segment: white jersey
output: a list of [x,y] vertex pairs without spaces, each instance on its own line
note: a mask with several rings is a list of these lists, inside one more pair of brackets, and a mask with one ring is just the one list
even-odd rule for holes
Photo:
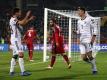
[[17,24],[18,20],[19,19],[12,17],[11,18],[9,24],[10,24],[11,32],[11,40],[14,40],[21,39],[21,34],[18,28],[19,27],[21,27]]
[[10,21],[9,24],[10,22],[11,34],[11,41],[10,39],[11,43],[11,48],[13,51],[13,55],[19,54],[19,52],[23,52],[23,49],[21,41],[21,33],[19,28],[20,28],[22,27],[18,25],[17,22],[18,22],[17,18],[11,17]]
[[97,35],[97,26],[94,20],[95,19],[90,18],[92,17],[87,16],[84,20],[80,20],[82,19],[78,20],[78,24],[77,27],[78,25],[77,30],[77,34],[80,34],[80,42],[83,43],[81,42],[86,43],[90,43],[93,35]]

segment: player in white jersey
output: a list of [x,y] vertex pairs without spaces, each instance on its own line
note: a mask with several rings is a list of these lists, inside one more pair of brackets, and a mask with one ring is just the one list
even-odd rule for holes
[[86,13],[85,9],[80,7],[79,9],[78,7],[78,15],[79,15],[81,19],[79,20],[78,21],[78,25],[77,29],[78,39],[77,38],[78,44],[79,42],[81,56],[84,61],[89,62],[92,66],[92,70],[93,74],[96,74],[97,73],[97,69],[96,65],[95,60],[92,55],[92,50],[93,44],[95,41],[97,33],[97,26],[95,22],[91,17],[86,15]]
[[25,18],[21,20],[18,20],[18,19],[21,15],[21,10],[18,8],[14,8],[13,11],[13,15],[10,20],[9,25],[10,23],[11,32],[11,36],[10,40],[13,52],[13,56],[11,60],[10,73],[11,76],[13,76],[15,72],[14,73],[14,68],[16,63],[17,57],[18,59],[19,64],[21,71],[21,75],[24,76],[29,76],[31,73],[25,71],[24,64],[23,55],[24,57],[23,50],[21,40],[21,39],[22,26],[24,26],[30,21],[34,19],[34,16],[31,16],[31,11],[28,11],[26,14]]

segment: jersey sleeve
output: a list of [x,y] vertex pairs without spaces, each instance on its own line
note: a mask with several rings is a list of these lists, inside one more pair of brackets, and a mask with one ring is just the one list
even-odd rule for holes
[[18,20],[14,18],[13,18],[11,22],[12,24],[16,25],[18,22]]
[[96,23],[95,19],[91,19],[90,24],[92,28],[92,35],[97,35],[98,33],[97,22]]

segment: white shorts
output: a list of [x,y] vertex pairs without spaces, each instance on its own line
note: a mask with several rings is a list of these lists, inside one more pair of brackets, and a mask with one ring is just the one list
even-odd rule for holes
[[23,47],[20,40],[11,40],[11,44],[10,48],[12,49],[13,53],[13,55],[18,55],[20,53],[18,52],[23,52]]
[[92,51],[92,45],[89,43],[80,43],[79,48],[80,46],[80,53],[82,54],[86,54],[88,52]]

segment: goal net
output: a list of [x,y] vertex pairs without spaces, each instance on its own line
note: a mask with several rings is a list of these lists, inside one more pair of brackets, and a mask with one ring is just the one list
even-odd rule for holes
[[[49,26],[49,22],[52,17],[54,17],[57,21],[58,25],[61,27],[62,33],[64,36],[64,48],[66,52],[68,55],[68,57],[72,59],[72,61],[79,61],[81,60],[79,50],[80,52],[79,47],[79,45],[77,43],[77,35],[72,33],[72,30],[77,30],[77,22],[79,18],[76,13],[76,11],[68,10],[53,10],[46,8],[44,10],[44,45],[43,56],[43,60],[44,62],[50,59],[51,58],[50,54],[51,56],[51,45],[48,40],[48,33],[51,34],[52,34],[52,31],[50,27]],[[96,43],[100,43],[100,39],[99,35],[100,36],[100,29],[99,29],[100,27],[100,18],[94,18],[92,19],[96,20],[96,24],[99,30],[98,30],[98,34],[99,34],[97,37],[96,42]],[[98,51],[94,49],[94,54],[95,52],[94,56],[97,52]],[[59,55],[58,58],[58,59],[62,59]]]

